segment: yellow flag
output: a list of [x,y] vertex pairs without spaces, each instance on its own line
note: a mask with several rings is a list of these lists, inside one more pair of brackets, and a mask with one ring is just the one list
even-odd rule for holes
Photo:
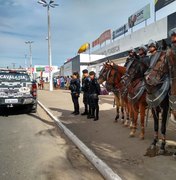
[[84,52],[90,48],[90,44],[88,43],[83,44],[79,49],[78,52],[79,54]]

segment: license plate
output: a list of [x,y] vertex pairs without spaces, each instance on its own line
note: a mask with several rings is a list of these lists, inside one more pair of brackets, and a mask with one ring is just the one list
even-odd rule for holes
[[13,104],[18,103],[18,99],[5,99],[5,103],[9,103]]

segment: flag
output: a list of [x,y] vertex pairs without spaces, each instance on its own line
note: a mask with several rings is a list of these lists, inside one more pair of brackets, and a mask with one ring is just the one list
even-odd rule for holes
[[79,47],[78,54],[82,53],[86,51],[90,48],[90,44],[88,43],[83,44],[80,48]]

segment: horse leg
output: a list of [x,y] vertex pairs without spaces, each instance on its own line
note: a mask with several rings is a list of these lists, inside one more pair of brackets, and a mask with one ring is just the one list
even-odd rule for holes
[[114,97],[115,98],[116,110],[116,114],[115,121],[113,122],[118,122],[119,116],[119,109],[120,103],[119,102],[119,98],[116,94]]
[[132,104],[130,104],[130,129],[134,128],[133,127],[134,119],[134,113]]
[[153,141],[151,145],[151,149],[155,149],[154,148],[156,145],[158,141],[158,136],[159,122],[159,112],[156,107],[155,110],[153,107],[152,109],[152,113],[154,120],[154,130],[155,132]]
[[124,108],[125,107],[121,106],[121,112],[122,118],[121,116],[122,122],[123,125],[124,123]]
[[144,126],[145,118],[145,107],[146,107],[145,103],[140,103],[139,107],[140,105],[140,118],[141,128],[140,139],[144,140],[142,139],[144,139],[145,130]]
[[125,101],[125,106],[126,116],[126,120],[124,124],[125,127],[128,127],[130,119],[130,109],[129,105],[127,101]]
[[130,137],[134,137],[136,132],[137,126],[138,113],[139,107],[137,103],[136,106],[135,104],[132,110],[133,110],[133,116],[134,114],[133,118],[134,122],[133,120],[133,125],[130,133]]
[[169,105],[165,104],[163,108],[162,117],[161,131],[162,137],[162,142],[160,148],[160,152],[158,153],[163,154],[165,153],[166,136],[166,128],[167,118],[168,112],[169,108],[168,110]]
[[113,122],[118,122],[119,116],[119,107],[120,106],[116,105],[116,114],[115,121]]

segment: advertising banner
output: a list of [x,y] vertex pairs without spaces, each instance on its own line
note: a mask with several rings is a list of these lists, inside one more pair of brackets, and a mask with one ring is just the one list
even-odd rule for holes
[[110,29],[106,31],[101,34],[99,38],[99,43],[101,44],[107,40],[110,40],[111,38],[111,30]]
[[167,22],[168,26],[168,31],[167,29],[168,32],[168,36],[170,31],[171,30],[175,28],[176,28],[176,20],[175,22],[176,18],[176,12],[172,14],[167,17],[168,19],[168,24]]
[[109,30],[111,29],[107,30],[100,35],[99,38],[98,38],[94,41],[92,43],[92,47],[96,47],[94,46],[101,44],[107,40],[110,40],[111,38],[111,30]]
[[128,18],[128,22],[129,28],[131,28],[140,23],[150,18],[150,4],[147,5],[143,8],[139,10]]
[[122,26],[121,27],[114,31],[113,30],[112,37],[113,35],[112,39],[114,39],[126,33],[127,31],[128,33],[129,26],[128,28],[128,24],[126,24]]
[[94,47],[100,44],[99,42],[99,38],[97,39],[96,40],[92,42],[92,47]]
[[166,6],[171,3],[175,1],[176,0],[155,0],[155,12]]

